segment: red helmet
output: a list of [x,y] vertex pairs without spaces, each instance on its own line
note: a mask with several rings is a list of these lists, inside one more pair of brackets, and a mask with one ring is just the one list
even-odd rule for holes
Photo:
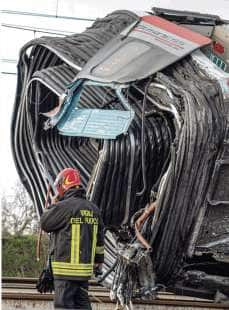
[[63,170],[57,175],[55,182],[54,183],[54,184],[60,196],[63,196],[64,192],[68,190],[69,188],[81,185],[80,174],[78,170],[76,169],[71,168],[67,168]]

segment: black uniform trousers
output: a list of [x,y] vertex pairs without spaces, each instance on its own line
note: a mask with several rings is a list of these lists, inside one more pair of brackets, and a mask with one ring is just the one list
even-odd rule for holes
[[88,281],[84,281],[64,280],[56,280],[55,278],[54,282],[55,290],[54,303],[54,307],[60,309],[69,309],[88,310],[92,310],[88,294]]

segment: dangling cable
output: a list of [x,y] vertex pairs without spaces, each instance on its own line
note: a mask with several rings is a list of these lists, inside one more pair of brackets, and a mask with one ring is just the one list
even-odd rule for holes
[[146,180],[145,161],[145,123],[145,109],[147,97],[147,92],[149,87],[152,80],[152,76],[147,83],[145,87],[145,89],[143,101],[142,113],[142,117],[141,136],[141,151],[142,159],[141,157],[142,167],[143,186],[143,187],[141,191],[136,193],[137,196],[142,196],[144,193],[147,187]]

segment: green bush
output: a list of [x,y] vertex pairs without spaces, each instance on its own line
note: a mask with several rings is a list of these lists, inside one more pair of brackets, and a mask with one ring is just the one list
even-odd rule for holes
[[47,235],[43,235],[42,239],[41,252],[42,253],[41,258],[38,263],[36,259],[36,255],[37,235],[26,235],[24,236],[11,236],[3,238],[2,243],[2,275],[6,277],[38,277],[40,273],[44,267],[46,263],[47,258],[48,240]]

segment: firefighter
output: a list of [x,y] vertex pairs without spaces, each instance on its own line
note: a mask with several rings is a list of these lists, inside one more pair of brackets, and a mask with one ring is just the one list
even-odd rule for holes
[[41,218],[41,228],[45,231],[51,234],[51,243],[52,267],[54,278],[54,285],[55,289],[54,304],[54,308],[71,309],[78,309],[82,310],[91,309],[88,293],[88,281],[92,276],[94,268],[99,266],[103,263],[104,255],[104,246],[103,223],[99,209],[96,205],[85,198],[85,191],[81,185],[80,175],[78,170],[71,168],[66,168],[58,174],[55,183],[58,193],[58,201],[51,204],[43,214]]

